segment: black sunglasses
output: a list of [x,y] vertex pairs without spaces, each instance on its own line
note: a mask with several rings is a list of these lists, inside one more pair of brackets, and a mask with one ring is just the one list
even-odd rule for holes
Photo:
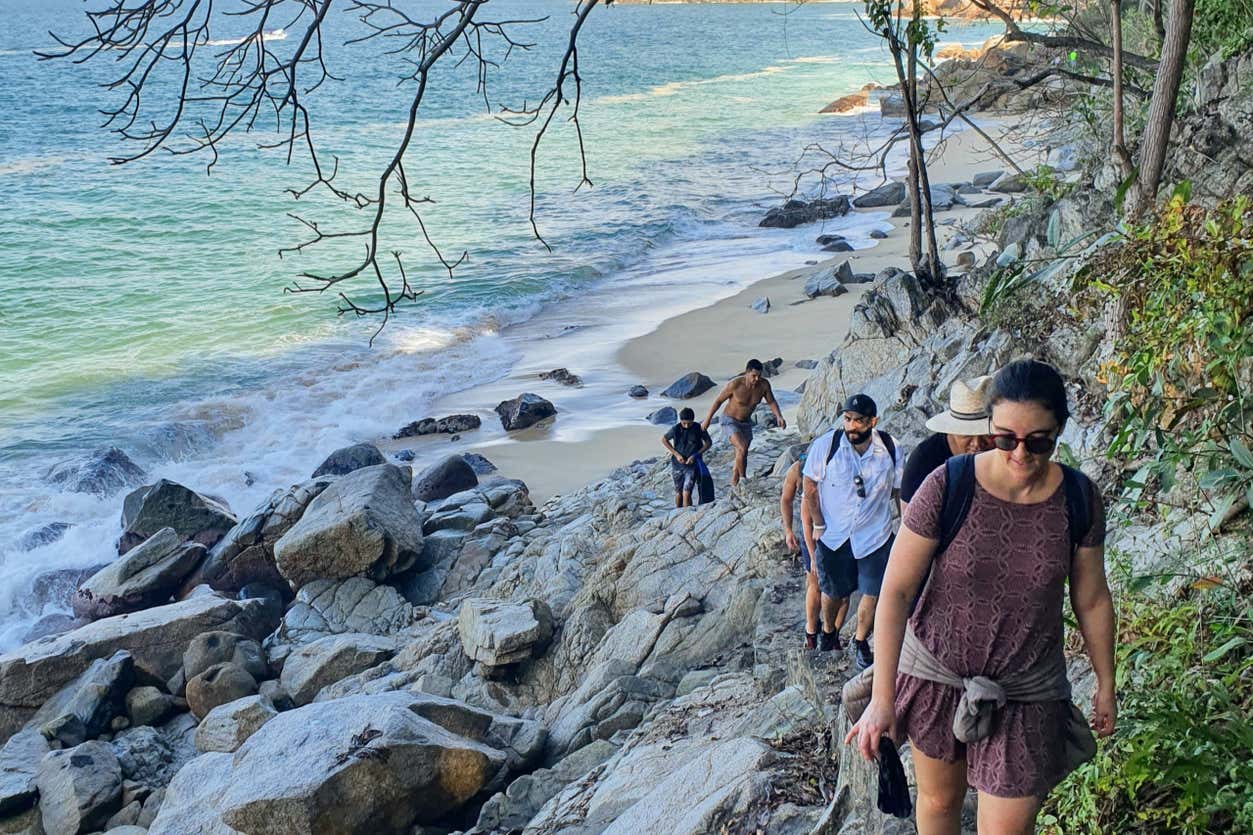
[[858,474],[853,477],[853,482],[855,486],[857,495],[860,498],[866,498],[866,494],[863,477],[859,474]]
[[1019,444],[1024,444],[1027,452],[1036,455],[1050,454],[1056,446],[1056,438],[1037,436],[1023,438],[1008,433],[992,435],[992,443],[997,449],[1008,452],[1015,450]]

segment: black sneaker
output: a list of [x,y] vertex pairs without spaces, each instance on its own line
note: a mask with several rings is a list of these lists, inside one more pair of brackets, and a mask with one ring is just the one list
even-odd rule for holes
[[838,632],[831,632],[829,633],[824,630],[819,634],[819,650],[823,652],[839,651],[841,648],[841,644]]
[[806,650],[815,650],[817,647],[817,643],[818,637],[817,633],[811,633],[805,632],[805,646]]
[[854,639],[853,644],[853,659],[855,671],[860,672],[874,664],[874,658],[868,641]]

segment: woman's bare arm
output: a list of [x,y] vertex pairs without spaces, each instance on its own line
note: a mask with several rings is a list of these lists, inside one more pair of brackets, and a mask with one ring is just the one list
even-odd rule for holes
[[1116,720],[1114,637],[1115,627],[1115,613],[1105,571],[1103,546],[1077,548],[1072,564],[1070,576],[1070,596],[1073,609],[1098,683],[1094,701],[1093,727],[1100,736],[1107,736],[1113,732]]

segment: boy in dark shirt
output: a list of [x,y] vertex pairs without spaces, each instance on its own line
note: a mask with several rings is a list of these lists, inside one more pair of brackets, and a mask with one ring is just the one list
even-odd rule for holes
[[692,408],[683,408],[679,413],[679,422],[668,430],[662,438],[662,443],[672,457],[671,464],[673,481],[675,489],[675,507],[687,507],[692,505],[691,493],[698,480],[697,458],[712,446],[712,441],[707,431],[699,424],[695,422],[695,416]]

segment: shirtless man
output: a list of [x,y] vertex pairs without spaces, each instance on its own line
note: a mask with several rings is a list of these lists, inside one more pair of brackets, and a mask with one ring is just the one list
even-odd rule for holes
[[736,452],[731,483],[733,488],[746,474],[748,450],[753,438],[751,415],[758,405],[764,400],[776,417],[780,428],[786,428],[787,424],[775,399],[770,385],[763,375],[763,365],[758,359],[750,359],[746,365],[745,372],[728,383],[711,406],[709,413],[702,425],[707,431],[720,407],[726,402],[726,409],[719,422],[730,434],[730,441]]

